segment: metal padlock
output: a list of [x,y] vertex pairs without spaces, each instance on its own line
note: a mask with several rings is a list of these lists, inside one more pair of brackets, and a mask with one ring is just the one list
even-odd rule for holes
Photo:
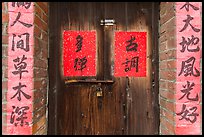
[[102,88],[100,87],[97,88],[97,94],[96,92],[97,97],[101,97],[102,95]]

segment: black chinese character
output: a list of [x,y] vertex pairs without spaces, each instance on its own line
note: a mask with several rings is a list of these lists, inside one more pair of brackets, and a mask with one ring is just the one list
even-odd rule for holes
[[198,37],[194,37],[194,35],[190,36],[193,38],[189,39],[191,38],[188,38],[188,42],[183,36],[182,38],[182,42],[178,44],[182,45],[182,50],[179,51],[184,52],[187,46],[187,50],[190,52],[196,52],[200,50],[199,46],[196,47],[198,48],[190,49],[189,48],[190,45],[194,45],[198,44],[199,40],[199,38]]
[[82,47],[82,43],[83,37],[82,38],[79,34],[76,38],[77,42],[76,44],[77,48],[76,52],[80,51]]
[[[190,57],[192,58],[187,59],[189,60],[183,61],[182,60],[182,64],[181,71],[178,76],[180,76],[183,72],[185,77],[186,76],[190,75],[191,76],[192,75],[196,77],[200,76],[200,72],[194,67],[195,57]],[[195,75],[193,69],[194,68],[196,72],[196,73]],[[192,60],[192,64],[191,62]]]
[[74,64],[75,71],[80,70],[82,71],[85,67],[86,69],[86,65],[87,61],[86,56],[84,58],[80,59],[81,58],[76,58]]
[[[21,90],[21,88],[26,87],[28,86],[24,85],[21,85],[21,82],[19,82],[19,85],[15,87],[12,88],[15,90],[17,90],[16,94],[12,97],[10,98],[12,99],[16,96],[18,97],[17,98],[20,102],[21,100],[21,92],[23,94],[26,99],[30,99],[32,97],[28,95]],[[17,96],[17,95],[18,95],[19,96]]]
[[126,62],[122,63],[122,65],[125,64],[125,72],[131,71],[132,68],[136,68],[136,72],[138,72],[138,65],[139,57],[134,57],[130,60],[126,58]]
[[133,42],[136,38],[132,36],[131,35],[131,39],[125,42],[128,43],[129,43],[126,47],[126,51],[137,51],[138,44],[137,43],[133,43]]
[[200,29],[193,27],[190,23],[190,21],[194,19],[194,18],[189,15],[187,15],[187,19],[182,21],[186,23],[185,24],[183,28],[178,32],[180,32],[184,31],[188,26],[189,25],[190,25],[192,29],[196,32],[199,32],[200,30]]
[[[27,106],[20,107],[12,106],[13,110],[11,114],[10,123],[15,125],[16,126],[17,126],[19,121],[20,121],[20,126],[23,126],[24,124],[24,120],[28,119],[26,118],[28,117],[24,115],[28,114],[24,111],[26,111],[30,108]],[[25,125],[29,125],[29,123],[25,121]]]
[[14,64],[14,66],[17,71],[15,71],[11,72],[15,75],[20,74],[20,80],[22,77],[22,73],[26,72],[29,73],[27,72],[29,71],[25,70],[27,66],[27,63],[26,62],[22,62],[27,59],[25,56],[24,54],[22,58],[21,59],[21,61],[19,57],[18,57],[12,61],[17,63],[18,64]]
[[22,38],[23,35],[25,35],[25,39],[26,37],[25,41],[22,39],[20,39],[20,40],[16,42],[16,45],[14,39],[16,36],[17,35],[13,34],[12,45],[12,50],[15,51],[14,49],[15,45],[17,49],[18,48],[22,49],[27,52],[29,51],[29,38],[30,34],[29,33],[25,33],[17,36],[20,38]]
[[21,6],[26,8],[27,9],[31,6],[31,2],[12,2],[12,6],[15,7],[16,4],[18,8],[19,7]]
[[21,15],[21,13],[19,11],[17,17],[11,26],[14,26],[17,21],[19,22],[26,27],[29,28],[33,26],[32,24],[28,24],[21,21],[19,19]]
[[198,101],[198,93],[195,98],[191,98],[189,97],[190,93],[190,91],[194,88],[192,87],[196,85],[195,84],[193,81],[191,85],[189,81],[187,81],[187,85],[182,85],[184,89],[181,90],[182,93],[184,93],[184,95],[178,99],[180,100],[186,96],[188,100],[194,101]]
[[199,10],[199,8],[194,6],[191,4],[189,3],[191,2],[187,2],[179,9],[183,9],[185,7],[186,10],[189,11],[189,6],[190,6],[195,10]]
[[[194,112],[197,110],[197,107],[193,107],[188,110],[187,108],[186,110],[186,105],[184,104],[183,103],[182,110],[180,113],[176,113],[176,114],[181,116],[182,117],[178,120],[186,119],[184,120],[189,121],[192,123],[195,123],[197,119],[197,116],[199,116],[199,114]],[[193,111],[191,114],[190,111]],[[193,119],[190,118],[193,117]]]

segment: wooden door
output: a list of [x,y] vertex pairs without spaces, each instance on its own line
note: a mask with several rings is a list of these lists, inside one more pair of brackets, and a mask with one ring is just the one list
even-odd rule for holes
[[[157,35],[158,10],[157,3],[120,2],[86,2],[84,3],[68,2],[66,3],[50,3],[49,26],[50,33],[49,70],[50,82],[49,89],[49,109],[48,114],[49,118],[48,125],[48,134],[71,134],[75,135],[108,134],[116,135],[145,134],[159,134],[159,117],[158,94],[158,78]],[[63,77],[62,44],[62,36],[64,30],[88,31],[94,30],[96,31],[97,61],[97,74],[94,81],[90,77],[74,78],[79,80],[75,83],[65,82],[71,79]],[[114,33],[117,31],[147,32],[147,65],[146,63],[147,73],[146,77],[114,77],[113,71],[114,67]],[[101,19],[115,19],[115,25],[100,25]],[[102,92],[102,96],[97,96],[99,88]]]

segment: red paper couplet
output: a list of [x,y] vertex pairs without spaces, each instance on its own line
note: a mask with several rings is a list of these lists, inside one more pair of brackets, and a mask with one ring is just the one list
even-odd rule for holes
[[146,37],[147,33],[145,32],[115,32],[115,46],[114,48],[115,52],[115,56],[114,60],[115,64],[114,71],[114,76],[118,77],[123,76],[146,77]]
[[64,72],[64,76],[95,76],[96,74],[96,32],[94,31],[64,31],[63,38],[63,54]]

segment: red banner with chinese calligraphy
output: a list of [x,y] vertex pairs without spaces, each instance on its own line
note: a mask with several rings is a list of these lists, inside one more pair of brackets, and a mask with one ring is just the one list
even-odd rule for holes
[[33,96],[32,92],[33,88],[33,43],[34,45],[33,38],[33,30],[34,26],[33,24],[34,18],[33,7],[34,7],[32,2],[8,2],[8,9],[9,17],[8,32],[9,36],[8,49],[8,81],[7,104],[7,133],[11,135],[15,135],[22,134],[20,135],[32,134],[32,110]]
[[200,68],[201,46],[201,2],[176,2],[176,21],[177,43],[177,77],[176,84],[177,82],[176,99],[176,134],[201,134],[201,129],[200,125],[201,125],[200,101],[201,101],[200,97],[201,85],[200,81],[201,73]]
[[63,36],[63,56],[64,72],[64,76],[95,76],[96,74],[96,32],[94,31],[64,31]]
[[145,32],[115,32],[115,45],[114,49],[115,55],[114,61],[115,63],[114,72],[114,76],[118,77],[123,76],[146,77],[146,42],[147,44],[146,37],[147,33]]

